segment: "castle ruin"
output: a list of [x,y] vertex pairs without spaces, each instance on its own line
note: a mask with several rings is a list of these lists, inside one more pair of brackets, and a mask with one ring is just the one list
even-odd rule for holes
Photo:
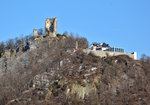
[[57,18],[47,18],[45,24],[45,35],[52,37],[56,37],[57,31]]
[[38,36],[38,31],[39,30],[35,29],[33,31],[33,35],[36,39]]
[[[110,47],[108,44],[104,43],[93,43],[89,48],[85,49],[83,49],[84,52],[88,54],[91,53],[92,53],[97,56],[104,57],[108,55],[111,56],[123,55],[127,55],[132,58],[136,60],[137,58],[137,54],[136,52],[130,53],[132,54],[124,53],[124,49],[122,48]],[[45,37],[49,36],[50,37],[56,37],[57,35],[57,18],[47,18],[45,22],[45,35],[38,35],[38,30],[34,29],[33,33],[34,37],[35,38],[39,38],[37,39],[41,40]],[[76,40],[75,48],[77,51],[78,47],[78,43]]]

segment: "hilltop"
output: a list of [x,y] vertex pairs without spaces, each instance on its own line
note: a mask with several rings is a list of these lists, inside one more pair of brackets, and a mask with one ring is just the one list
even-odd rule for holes
[[111,47],[105,43],[94,43],[91,49],[86,49],[89,47],[87,39],[82,37],[74,37],[70,35],[64,33],[63,35],[57,33],[57,18],[47,18],[45,24],[45,35],[41,30],[33,29],[33,36],[28,36],[23,38],[12,40],[7,41],[6,44],[2,43],[0,45],[0,105],[148,105],[150,102],[150,92],[149,94],[150,86],[149,74],[150,70],[150,57],[145,56],[140,60],[136,60],[136,53],[130,54],[124,53],[124,48],[119,48]]
[[[46,38],[41,41],[34,40],[30,43],[30,47],[27,51],[18,53],[10,57],[2,56],[0,59],[0,75],[0,105],[86,105],[148,105],[150,102],[150,92],[149,94],[150,86],[149,74],[150,62],[150,58],[145,57],[141,60],[135,60],[131,58],[126,55],[113,56],[99,57],[91,53],[87,54],[83,52],[83,49],[87,48],[88,44],[86,38],[76,38],[69,36],[65,38],[56,37],[52,38]],[[76,41],[78,41],[78,49],[75,48],[76,44]]]

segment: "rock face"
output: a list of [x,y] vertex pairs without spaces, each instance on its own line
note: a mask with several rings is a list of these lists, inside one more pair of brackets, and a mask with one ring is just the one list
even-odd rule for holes
[[47,18],[45,24],[45,34],[51,37],[56,37],[57,31],[57,18]]
[[51,75],[49,75],[51,74],[46,72],[35,76],[33,80],[33,88],[40,88],[44,87],[46,89],[47,88],[48,89],[50,85],[49,80]]
[[[0,60],[0,105],[149,105],[150,101],[150,78],[149,80],[150,74],[150,60],[143,62],[134,60],[126,55],[114,56],[110,56],[101,58],[96,56],[91,53],[87,54],[80,50],[76,50],[69,48],[65,51],[64,49],[68,43],[67,38],[63,40],[58,41],[57,38],[49,38],[42,41],[33,41],[30,45],[30,49],[27,51],[18,55],[8,58],[2,57]],[[72,38],[69,42],[73,40]]]

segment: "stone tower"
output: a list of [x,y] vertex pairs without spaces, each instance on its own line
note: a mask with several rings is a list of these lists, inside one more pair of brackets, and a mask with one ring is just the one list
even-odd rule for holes
[[56,37],[57,31],[57,18],[47,18],[45,24],[45,34],[51,37]]
[[33,31],[33,35],[36,39],[38,35],[38,30],[36,29],[34,29]]

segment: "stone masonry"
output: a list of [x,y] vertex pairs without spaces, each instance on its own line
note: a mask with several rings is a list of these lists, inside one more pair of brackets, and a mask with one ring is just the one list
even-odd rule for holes
[[34,29],[33,31],[33,35],[36,39],[38,35],[38,30],[36,29]]
[[102,57],[106,57],[107,55],[112,56],[125,55],[129,56],[129,57],[134,59],[137,60],[137,53],[135,52],[130,54],[126,53],[116,52],[105,51],[93,50],[85,49],[82,51],[88,54],[91,53],[95,55],[96,56]]
[[57,18],[47,18],[45,24],[45,34],[51,37],[56,37],[57,31]]

